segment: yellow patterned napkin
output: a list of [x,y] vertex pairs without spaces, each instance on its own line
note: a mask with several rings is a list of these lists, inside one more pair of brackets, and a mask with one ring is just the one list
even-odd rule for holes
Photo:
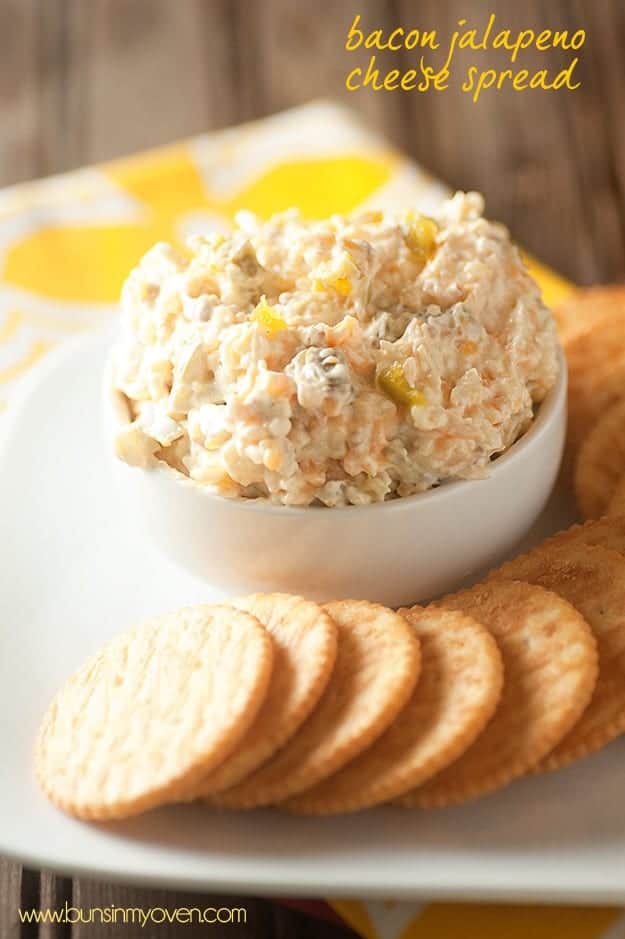
[[[427,213],[447,194],[446,187],[363,128],[349,111],[331,103],[319,102],[249,125],[199,137],[175,145],[95,168],[15,187],[0,194],[0,411],[13,399],[21,377],[41,360],[48,350],[70,334],[97,327],[114,315],[122,280],[139,258],[156,240],[180,240],[195,231],[226,229],[239,209],[246,208],[263,216],[296,205],[308,218],[349,211],[358,206],[401,207],[414,204]],[[625,936],[625,919],[619,910],[447,905],[345,900],[332,902],[333,908],[366,939],[411,939],[448,937],[455,939],[544,939],[560,935],[572,939]],[[536,263],[530,262],[550,304],[570,290],[570,284]]]

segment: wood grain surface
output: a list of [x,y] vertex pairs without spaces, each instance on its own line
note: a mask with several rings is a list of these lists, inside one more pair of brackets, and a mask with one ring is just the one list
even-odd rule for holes
[[[485,191],[489,215],[504,220],[526,248],[581,284],[625,279],[625,2],[617,0],[411,0],[192,0],[0,0],[0,186],[68,169],[264,115],[318,97],[332,97],[349,103],[372,125],[452,186]],[[344,51],[345,35],[356,11],[367,29],[420,26],[449,33],[461,17],[480,27],[487,11],[495,13],[502,27],[587,30],[578,72],[583,86],[575,92],[489,92],[475,105],[457,89],[439,93],[344,91],[347,71],[363,59]],[[180,894],[72,880],[27,870],[0,859],[0,939],[97,939],[145,934],[135,927],[19,925],[17,907],[103,906],[191,906],[198,901]],[[229,902],[248,908],[247,925],[235,927],[157,927],[154,936],[186,936],[341,937],[352,934],[338,926],[323,924],[263,899],[202,897],[202,903]],[[393,55],[392,64],[405,69],[414,63],[414,52]],[[530,69],[545,65],[537,54],[526,53],[522,64]],[[388,53],[377,56],[382,69],[392,67]],[[493,53],[493,68],[506,65]],[[554,66],[561,60],[556,52],[547,63]],[[491,64],[485,52],[480,65]]]

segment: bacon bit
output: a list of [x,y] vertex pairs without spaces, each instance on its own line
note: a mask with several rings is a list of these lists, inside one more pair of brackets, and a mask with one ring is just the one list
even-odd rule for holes
[[267,391],[274,397],[289,397],[294,393],[292,380],[286,375],[281,373],[276,372],[269,375],[267,382]]

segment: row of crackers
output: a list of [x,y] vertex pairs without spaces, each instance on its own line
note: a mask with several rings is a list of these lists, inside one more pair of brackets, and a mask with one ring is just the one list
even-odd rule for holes
[[165,803],[198,800],[223,808],[246,809],[272,804],[293,813],[317,815],[350,812],[390,801],[406,807],[430,808],[459,803],[490,793],[524,774],[557,769],[604,746],[625,730],[625,517],[613,517],[568,529],[491,573],[483,583],[427,606],[395,611],[364,601],[339,601],[320,606],[305,599],[283,594],[257,594],[225,605],[188,608],[151,621],[113,639],[65,684],[47,711],[36,743],[36,773],[48,797],[65,811],[88,820],[126,817]]
[[585,518],[598,518],[606,514],[625,514],[625,287],[613,285],[576,290],[555,313],[557,322],[568,365],[568,425],[565,470],[567,481],[572,481],[580,514]]

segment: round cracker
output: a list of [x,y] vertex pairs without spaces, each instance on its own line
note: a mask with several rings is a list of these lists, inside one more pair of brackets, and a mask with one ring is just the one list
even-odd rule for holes
[[615,487],[607,507],[607,515],[611,517],[625,516],[625,473],[618,481]]
[[46,713],[36,744],[35,765],[39,782],[50,799],[67,812],[89,820],[127,817],[174,799],[229,755],[252,723],[267,692],[273,660],[272,643],[268,633],[252,615],[226,606],[200,606],[161,616],[111,640],[64,685]]
[[535,550],[550,549],[573,543],[606,548],[625,556],[625,516],[606,516],[600,519],[589,521],[582,524],[576,524],[567,529],[560,532],[542,542]]
[[568,430],[566,456],[568,463],[572,465],[585,438],[609,407],[625,396],[625,312],[619,311],[618,315],[599,318],[593,326],[592,330],[582,331],[566,344],[568,371]]
[[621,399],[612,405],[590,431],[581,445],[575,468],[574,485],[577,504],[583,518],[593,519],[601,517],[605,512],[618,483],[625,473],[625,399]]
[[565,344],[577,335],[591,329],[598,320],[616,315],[625,316],[625,287],[610,285],[578,289],[567,296],[565,300],[554,309],[554,315],[560,336]]
[[210,802],[228,808],[248,808],[281,802],[311,787],[336,771],[361,752],[386,730],[409,699],[418,678],[420,666],[419,644],[414,630],[401,616],[379,605],[361,601],[346,600],[330,603],[324,606],[338,627],[338,651],[334,670],[319,704],[297,733],[273,758],[240,784],[213,797]]
[[308,814],[329,814],[359,810],[390,800],[407,792],[451,763],[472,743],[491,717],[498,703],[503,679],[501,659],[496,643],[485,628],[460,612],[431,608],[424,610],[419,608],[399,611],[413,626],[419,639],[422,657],[420,678],[408,702],[388,729],[369,747],[337,773],[284,804],[289,811]]
[[274,657],[272,676],[268,692],[254,722],[234,752],[194,790],[194,797],[206,796],[237,784],[270,758],[293,734],[313,710],[327,685],[336,659],[337,644],[336,627],[330,616],[316,604],[297,596],[275,593],[254,595],[232,601],[232,605],[256,617],[269,632],[273,641]]
[[492,632],[502,656],[505,678],[501,699],[492,719],[483,732],[458,760],[415,791],[408,804],[431,808],[460,803],[492,792],[531,770],[575,725],[591,699],[597,676],[597,652],[594,637],[584,618],[563,598],[543,588],[513,581],[490,581],[446,598],[440,603],[446,608],[459,610],[480,620]]
[[563,596],[581,613],[592,629],[596,639],[599,658],[599,674],[591,701],[576,725],[541,763],[538,769],[556,769],[597,750],[625,731],[625,558],[614,551],[598,546],[593,546],[571,539],[560,543],[547,544],[504,565],[492,577],[518,579],[543,586]]

